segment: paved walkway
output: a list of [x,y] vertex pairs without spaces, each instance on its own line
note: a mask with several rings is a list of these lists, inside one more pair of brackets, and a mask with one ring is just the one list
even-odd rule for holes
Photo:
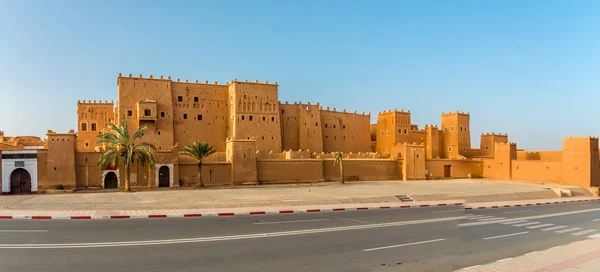
[[510,272],[514,271],[525,272],[557,272],[561,271],[568,272],[593,272],[600,271],[600,238],[586,240],[575,242],[567,245],[555,247],[550,249],[529,253],[518,257],[500,260],[489,264],[476,266],[462,269],[457,271],[480,272]]
[[[153,209],[202,209],[279,206],[316,205],[359,203],[386,203],[401,202],[394,196],[401,195],[410,195],[415,201],[441,201],[462,199],[468,202],[497,201],[550,198],[557,197],[546,185],[531,183],[524,183],[484,180],[455,179],[457,180],[410,181],[351,182],[344,185],[336,183],[323,183],[296,185],[268,185],[222,188],[211,188],[196,190],[167,190],[142,191],[133,193],[113,192],[76,193],[72,194],[45,194],[21,196],[0,196],[0,211],[13,210],[46,210],[50,211],[63,210],[130,210]],[[567,186],[553,185],[552,187],[569,187]]]

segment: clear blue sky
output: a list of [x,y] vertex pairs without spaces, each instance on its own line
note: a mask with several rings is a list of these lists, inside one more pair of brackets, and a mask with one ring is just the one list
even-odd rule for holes
[[440,112],[457,111],[471,112],[472,145],[478,145],[480,132],[503,132],[525,149],[560,149],[565,135],[600,135],[600,5],[599,1],[327,1],[0,1],[0,128],[8,135],[26,135],[45,136],[46,130],[65,131],[76,128],[76,103],[78,99],[116,100],[116,74],[170,75],[176,78],[225,82],[234,78],[241,79],[279,81],[280,101],[319,102],[323,105],[343,109],[371,112],[373,122],[378,111],[397,108],[411,110],[413,122],[421,127],[426,124],[440,124]]

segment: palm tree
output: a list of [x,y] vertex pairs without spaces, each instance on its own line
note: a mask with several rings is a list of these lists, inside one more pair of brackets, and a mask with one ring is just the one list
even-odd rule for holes
[[144,169],[146,164],[147,164],[148,168],[147,169],[147,187],[150,188],[151,186],[150,178],[151,174],[152,166],[153,165],[155,164],[155,160],[153,156],[147,156],[145,155],[151,151],[146,148],[147,147],[142,147],[143,151],[143,152],[136,153],[135,160],[138,164],[138,169]]
[[215,151],[210,144],[206,142],[194,141],[193,143],[185,146],[184,151],[180,152],[181,155],[184,155],[192,158],[196,161],[198,169],[198,178],[200,187],[205,187],[202,179],[201,172],[202,163],[203,159],[216,152]]
[[141,126],[135,131],[131,137],[126,122],[122,121],[120,125],[109,124],[109,129],[105,129],[97,137],[97,141],[96,146],[101,146],[105,145],[107,147],[98,161],[98,165],[103,169],[108,165],[118,166],[121,159],[126,172],[125,181],[125,191],[130,193],[130,168],[136,161],[141,164],[141,160],[150,164],[154,163],[154,157],[150,150],[156,150],[153,144],[146,142],[135,142],[142,137],[142,133],[147,129],[146,125]]
[[335,154],[334,152],[333,158],[335,159],[334,164],[338,164],[339,163],[341,179],[341,183],[345,185],[344,176],[343,157],[343,154],[340,152],[336,152]]

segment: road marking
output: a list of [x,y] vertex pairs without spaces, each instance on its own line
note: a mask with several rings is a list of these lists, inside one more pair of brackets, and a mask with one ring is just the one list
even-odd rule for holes
[[515,213],[528,212],[533,210],[519,210],[517,211],[508,211],[503,213]]
[[590,209],[573,211],[557,213],[549,214],[534,216],[522,217],[518,218],[506,219],[491,221],[482,221],[459,224],[458,223],[458,227],[467,227],[483,225],[500,223],[517,220],[525,220],[545,218],[561,216],[568,215],[584,213],[600,211],[600,208],[596,208],[594,209]]
[[449,210],[439,211],[435,211],[432,213],[436,213],[451,212],[455,212],[459,211],[464,212],[464,209],[457,209],[455,210]]
[[542,229],[542,231],[548,231],[564,228],[568,227],[566,226],[557,226],[553,227]]
[[48,230],[0,230],[0,232],[7,232],[5,233],[18,232],[28,233],[35,232],[48,232]]
[[571,233],[571,235],[577,236],[593,232],[597,232],[596,231],[595,229],[588,229],[590,230],[586,230],[574,233]]
[[526,227],[530,229],[535,229],[545,227],[553,226],[554,224],[547,223],[549,224],[544,224],[532,226]]
[[483,238],[483,240],[495,239],[500,238],[512,236],[524,234],[529,233],[529,231],[524,231],[526,232],[522,232],[509,234],[497,236],[487,237]]
[[599,238],[600,236],[600,234],[593,234],[595,235],[586,236],[589,238]]
[[513,224],[527,222],[527,220],[519,220],[515,221],[512,221],[501,223],[506,225],[510,224]]
[[595,219],[592,221],[600,221],[600,219]]
[[445,238],[440,238],[442,239],[437,239],[424,241],[418,242],[408,243],[404,244],[387,246],[374,248],[366,249],[362,250],[365,252],[391,248],[402,247],[411,245],[415,245],[428,243],[437,242],[445,240]]
[[486,221],[493,220],[504,219],[504,217],[494,217],[492,218],[482,219],[479,221]]
[[302,220],[284,221],[274,221],[264,222],[260,222],[252,223],[257,225],[270,224],[279,224],[292,223],[309,222],[322,221],[326,221],[331,219],[325,218],[323,219],[312,219]]
[[555,231],[557,233],[563,233],[570,232],[582,229],[583,228],[578,228],[577,227],[573,228],[567,229]]
[[324,233],[378,228],[404,226],[408,225],[427,224],[439,222],[445,222],[465,219],[463,215],[458,217],[450,217],[431,219],[408,221],[403,221],[384,223],[338,227],[300,230],[292,231],[247,234],[226,236],[206,237],[186,238],[162,240],[131,241],[125,242],[108,242],[86,243],[43,244],[0,244],[0,249],[58,249],[81,248],[119,247],[132,246],[139,246],[162,245],[173,244],[194,243],[251,239],[288,236],[309,234]]
[[482,216],[484,217],[470,218],[472,219],[479,220],[484,219],[488,219],[495,218],[495,216]]
[[529,223],[524,223],[512,225],[518,227],[522,226],[526,226],[535,224],[539,224],[541,222],[527,222]]

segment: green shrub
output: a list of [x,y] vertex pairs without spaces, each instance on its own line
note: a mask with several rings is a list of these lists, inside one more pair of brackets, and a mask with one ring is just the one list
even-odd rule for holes
[[57,186],[56,184],[56,190],[64,190],[65,189],[63,185],[62,184],[58,184]]

